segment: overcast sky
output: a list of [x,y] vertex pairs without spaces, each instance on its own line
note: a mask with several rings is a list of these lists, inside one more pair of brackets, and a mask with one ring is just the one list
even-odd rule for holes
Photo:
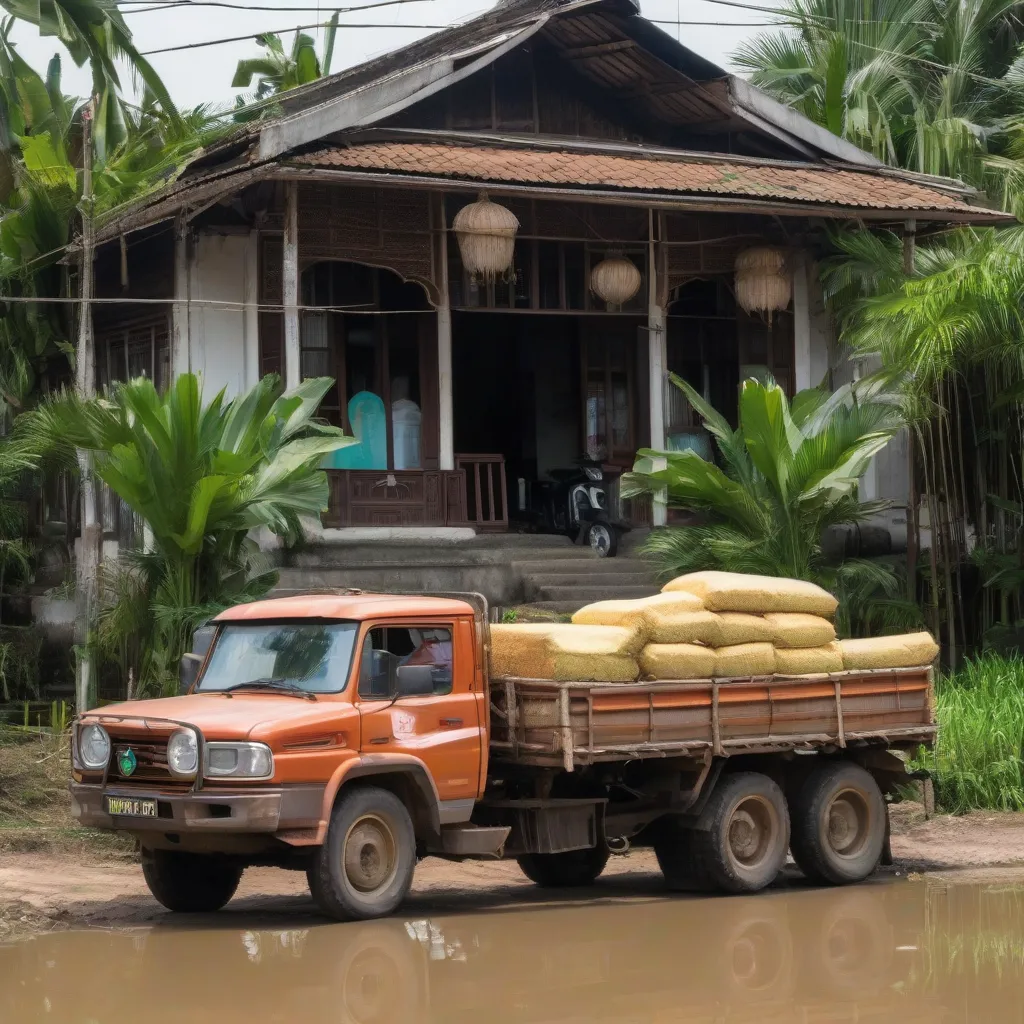
[[[252,37],[258,32],[280,30],[289,48],[295,26],[321,23],[327,20],[340,0],[300,0],[221,0],[226,3],[267,10],[241,10],[196,4],[192,11],[183,5],[165,9],[168,0],[121,0],[137,46],[142,52],[227,37],[246,37],[241,41],[171,53],[151,54],[150,59],[180,107],[187,108],[202,103],[231,104],[236,92],[230,85],[237,60],[260,52]],[[333,70],[338,71],[429,34],[431,29],[399,27],[403,25],[445,25],[471,17],[489,8],[488,0],[407,0],[398,4],[344,14],[336,43]],[[749,23],[768,22],[765,15],[709,0],[642,0],[643,12],[649,18],[715,23],[661,26],[703,56],[719,64],[727,64],[728,56],[743,39],[759,31]],[[19,23],[12,35],[21,55],[40,72],[59,47],[52,38],[41,38],[33,27]],[[64,58],[64,93],[86,96],[89,86],[89,74]],[[388,25],[384,28],[344,28],[344,23]],[[341,0],[354,7],[374,0]]]

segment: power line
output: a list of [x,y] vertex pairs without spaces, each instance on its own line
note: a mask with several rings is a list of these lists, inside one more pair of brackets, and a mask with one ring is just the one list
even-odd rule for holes
[[[240,4],[219,0],[123,0],[130,3],[144,3],[148,5],[124,12],[130,15],[152,12],[160,12],[178,8],[203,8],[210,7],[246,11],[273,11],[277,13],[321,13],[323,5],[319,7],[301,6],[283,8],[275,5]],[[350,7],[330,8],[339,13],[350,13],[408,3],[429,3],[437,0],[380,0],[376,2]]]

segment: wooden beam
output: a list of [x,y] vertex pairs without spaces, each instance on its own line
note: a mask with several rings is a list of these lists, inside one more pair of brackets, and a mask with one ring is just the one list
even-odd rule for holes
[[561,53],[566,58],[572,60],[586,59],[627,50],[635,49],[637,45],[636,41],[631,39],[563,49]]

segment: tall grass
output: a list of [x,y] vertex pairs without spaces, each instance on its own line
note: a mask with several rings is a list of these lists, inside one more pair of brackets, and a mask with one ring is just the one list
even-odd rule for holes
[[937,714],[939,730],[935,749],[925,754],[918,764],[932,772],[937,804],[946,811],[957,813],[978,809],[1024,811],[1024,659],[986,655],[976,660],[965,662],[960,671],[937,682]]

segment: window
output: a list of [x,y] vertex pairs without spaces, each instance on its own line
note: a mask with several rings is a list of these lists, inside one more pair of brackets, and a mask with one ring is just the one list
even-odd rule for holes
[[142,317],[130,323],[97,325],[95,345],[96,373],[96,387],[101,391],[114,382],[122,382],[141,377],[150,378],[159,391],[165,389],[170,381],[170,331],[168,314],[162,312],[154,315]]
[[397,692],[397,670],[404,665],[431,666],[433,675],[435,696],[451,693],[453,676],[452,630],[447,627],[423,626],[382,626],[371,629],[364,640],[359,677],[359,696],[365,699],[391,700]]
[[325,262],[312,265],[303,275],[303,305],[328,307],[323,311],[305,310],[299,327],[302,377],[329,376],[336,379],[321,405],[321,414],[357,438],[358,442],[329,455],[325,468],[372,470],[416,470],[422,468],[423,396],[420,372],[420,316],[415,310],[424,303],[420,287],[403,283],[396,276],[360,264]]
[[294,623],[239,625],[231,624],[222,628],[198,687],[202,691],[222,691],[247,683],[298,687],[310,693],[338,693],[347,685],[358,628],[356,623]]

